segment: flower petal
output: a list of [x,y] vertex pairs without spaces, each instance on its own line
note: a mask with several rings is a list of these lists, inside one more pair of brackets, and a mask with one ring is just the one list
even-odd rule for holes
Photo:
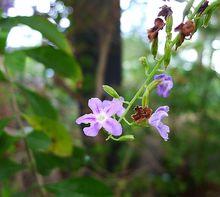
[[[109,116],[107,117],[112,117],[110,116],[117,114],[119,116],[120,116],[124,113],[125,109],[124,110],[123,103],[124,100],[121,96],[119,99],[115,99],[115,98],[111,101],[110,101],[111,103],[108,102],[108,105],[104,104],[102,105],[107,106],[104,109],[105,113]],[[106,101],[105,103],[107,103]]]
[[96,118],[94,114],[90,113],[91,114],[86,114],[82,116],[77,119],[76,118],[76,123],[79,124],[83,123],[86,124],[91,123],[95,123],[96,122]]
[[102,124],[104,125],[102,125],[105,130],[110,134],[114,135],[115,136],[120,136],[122,133],[122,127],[120,123],[114,119],[113,118],[109,118]]
[[98,123],[96,123],[94,124],[89,127],[85,127],[83,130],[85,135],[88,136],[93,137],[97,136],[98,133],[101,128],[101,125]]
[[161,75],[156,75],[154,76],[154,80],[160,80],[162,81],[158,84],[157,89],[157,93],[158,95],[163,97],[165,98],[169,96],[170,91],[173,87],[173,81],[171,76],[164,74],[159,74]]
[[163,139],[166,141],[169,139],[168,134],[170,131],[169,127],[166,125],[162,123],[160,123],[156,128]]
[[156,112],[162,111],[169,112],[169,106],[160,106],[162,107],[158,107],[156,111],[153,113],[158,113]]
[[149,119],[148,121],[150,125],[155,126],[153,127],[157,127],[159,124],[163,119],[164,118],[168,116],[167,112],[163,111],[160,111],[153,113]]
[[89,98],[88,105],[94,114],[99,114],[103,108],[103,105],[101,100],[97,98],[91,98],[90,100]]

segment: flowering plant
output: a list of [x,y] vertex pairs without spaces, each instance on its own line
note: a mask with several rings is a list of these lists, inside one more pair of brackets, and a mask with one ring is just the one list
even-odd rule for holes
[[[155,65],[149,65],[148,61],[146,57],[142,57],[139,59],[141,63],[145,68],[146,74],[146,79],[130,101],[125,101],[112,87],[105,85],[103,87],[104,91],[114,98],[112,101],[101,101],[97,98],[90,99],[88,104],[93,113],[83,115],[76,120],[76,124],[90,124],[90,126],[83,129],[86,136],[96,136],[101,128],[104,128],[108,133],[107,141],[109,139],[117,141],[131,140],[135,139],[133,135],[124,135],[122,129],[121,122],[123,121],[130,126],[142,123],[154,127],[159,133],[162,138],[166,141],[169,139],[168,134],[170,131],[169,127],[162,122],[163,119],[168,116],[169,106],[160,106],[153,112],[149,105],[149,95],[156,87],[158,96],[165,98],[169,97],[170,91],[173,87],[173,82],[172,77],[166,74],[167,68],[169,66],[172,55],[172,50],[175,46],[176,51],[189,36],[190,39],[201,26],[206,27],[214,10],[219,6],[220,2],[216,1],[209,5],[209,1],[203,0],[194,8],[194,0],[189,0],[183,12],[183,22],[174,29],[175,31],[179,32],[174,39],[173,36],[173,12],[171,8],[166,5],[162,6],[160,11],[154,22],[154,27],[153,27],[147,31],[149,41],[152,42],[151,52],[155,60]],[[166,38],[163,56],[159,57],[158,53],[158,36],[160,31],[162,31],[165,26]],[[128,121],[127,116],[128,113],[134,105],[140,98],[142,102],[141,106],[135,106],[135,114],[131,115],[132,122]],[[114,136],[121,136],[118,138],[112,137]]]

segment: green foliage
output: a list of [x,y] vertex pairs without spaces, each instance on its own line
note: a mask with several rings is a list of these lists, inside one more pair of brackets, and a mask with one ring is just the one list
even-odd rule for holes
[[0,27],[7,28],[11,28],[17,25],[22,24],[27,25],[36,30],[37,30],[43,34],[43,36],[53,43],[58,47],[64,51],[69,54],[72,54],[71,46],[69,44],[65,36],[60,32],[58,30],[55,25],[50,22],[45,18],[41,16],[22,17],[18,16],[20,17],[15,17],[5,18],[7,19],[2,18],[0,21]]
[[61,50],[53,48],[54,47],[48,46],[44,46],[42,47],[35,48],[24,50],[24,51],[27,55],[28,56],[45,65],[45,67],[54,69],[60,76],[67,77],[72,79],[72,81],[76,82],[82,79],[82,76],[80,68],[78,64],[74,58]]
[[21,92],[25,97],[29,103],[34,114],[40,116],[50,118],[54,120],[56,120],[58,119],[58,115],[56,110],[55,109],[49,101],[49,100],[35,92],[31,90],[26,88],[23,86],[18,84],[18,86]]
[[49,148],[52,142],[51,141],[51,140],[45,133],[37,131],[34,131],[30,133],[27,137],[27,141],[30,148],[34,151],[47,151]]
[[102,182],[89,177],[83,177],[81,178],[75,178],[63,181],[58,183],[47,185],[46,188],[49,191],[55,194],[55,196],[60,197],[64,197],[62,196],[69,197],[75,196],[86,197],[109,197],[113,196],[111,190],[105,185]]
[[23,73],[25,68],[25,62],[26,58],[25,54],[21,51],[16,51],[9,53],[5,53],[4,60],[4,64],[7,66],[8,70],[14,74],[17,73]]
[[32,127],[36,130],[44,132],[45,134],[49,136],[52,142],[50,146],[49,151],[59,156],[64,156],[62,157],[69,156],[70,156],[72,152],[72,143],[71,136],[63,125],[56,121],[45,117],[34,116],[30,116],[24,115],[24,117]]
[[9,159],[4,158],[0,158],[0,180],[2,181],[3,179],[7,179],[9,177],[13,175],[17,172],[25,168],[22,165],[18,164],[15,162]]

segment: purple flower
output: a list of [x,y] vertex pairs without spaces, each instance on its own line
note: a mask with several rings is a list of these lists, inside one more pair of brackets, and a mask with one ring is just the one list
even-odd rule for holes
[[8,9],[12,7],[13,7],[13,1],[11,0],[2,0],[0,3],[0,9],[1,7],[6,14],[8,10]]
[[169,96],[169,93],[173,86],[173,81],[171,76],[164,74],[159,74],[161,75],[156,75],[154,76],[154,80],[161,80],[161,84],[160,82],[157,86],[157,93],[158,95],[163,97],[165,98]]
[[167,125],[163,124],[162,120],[166,117],[168,116],[169,107],[167,106],[162,106],[158,108],[152,115],[149,119],[148,121],[150,125],[156,128],[163,139],[166,141],[168,140],[168,134],[170,131],[169,127]]
[[122,133],[122,127],[120,123],[116,120],[111,117],[115,115],[121,116],[123,113],[125,109],[124,110],[123,103],[124,99],[123,98],[117,99],[113,99],[112,101],[104,100],[103,103],[100,99],[96,98],[91,98],[88,102],[88,106],[89,106],[93,113],[83,115],[76,120],[76,123],[79,124],[83,123],[86,124],[90,124],[90,126],[83,129],[85,135],[93,137],[97,135],[100,129],[103,128],[110,134],[114,135],[115,136],[120,136]]

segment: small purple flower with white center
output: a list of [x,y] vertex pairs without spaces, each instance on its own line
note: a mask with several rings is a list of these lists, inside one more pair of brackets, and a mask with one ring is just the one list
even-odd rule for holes
[[116,136],[120,136],[122,133],[122,127],[120,123],[111,116],[118,114],[117,115],[119,116],[123,114],[125,109],[124,110],[123,103],[124,99],[122,97],[118,99],[113,99],[112,101],[104,100],[103,103],[100,99],[96,98],[92,98],[88,101],[88,105],[92,111],[93,113],[83,115],[83,116],[79,117],[76,121],[77,124],[82,124],[82,123],[86,124],[90,124],[90,126],[83,129],[85,135],[93,137],[95,137],[98,133],[101,128],[103,128],[110,134]]
[[163,119],[168,116],[169,107],[167,106],[162,106],[158,108],[151,116],[148,121],[151,126],[155,127],[163,139],[166,141],[169,139],[168,136],[168,134],[170,131],[169,127],[162,122]]
[[158,95],[163,97],[165,98],[169,96],[169,93],[170,91],[173,87],[173,81],[171,76],[164,74],[159,74],[161,75],[156,75],[154,76],[154,80],[161,80],[161,81],[157,86],[157,93]]

